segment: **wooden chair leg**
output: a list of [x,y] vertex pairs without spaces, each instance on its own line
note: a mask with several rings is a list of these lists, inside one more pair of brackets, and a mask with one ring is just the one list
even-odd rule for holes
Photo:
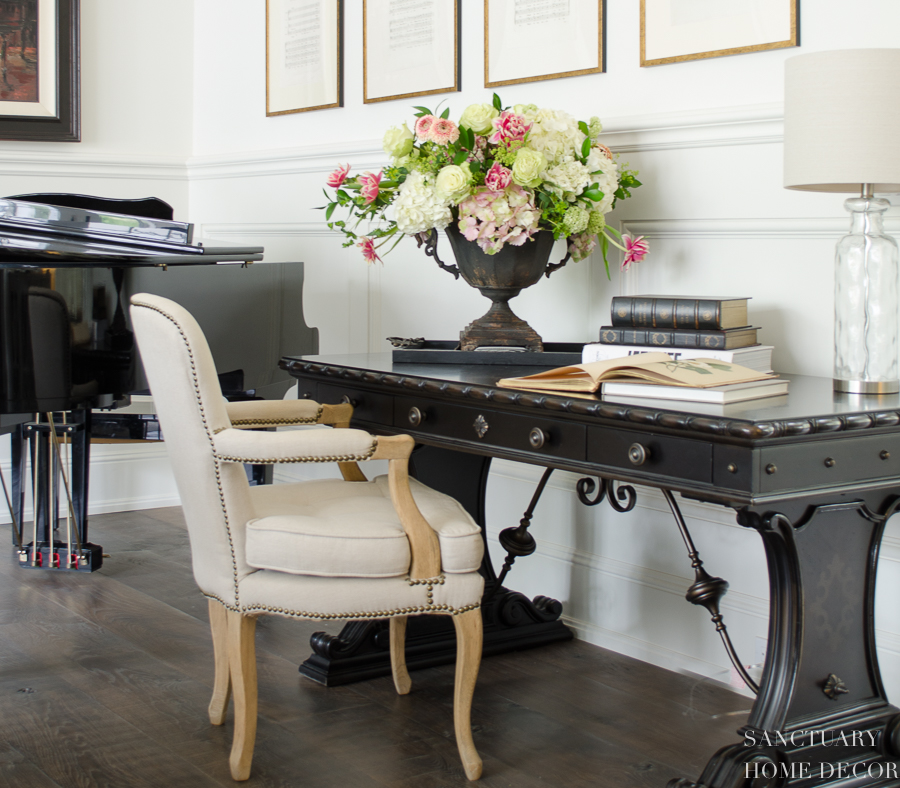
[[411,680],[407,670],[405,659],[405,638],[407,623],[407,617],[394,617],[389,620],[390,648],[391,667],[393,679],[397,693],[401,695],[409,694],[411,687]]
[[231,777],[238,782],[249,778],[257,728],[257,676],[255,652],[255,617],[244,616],[237,612],[227,611],[228,643],[228,655],[234,703],[235,721],[233,742],[230,758]]
[[231,684],[228,657],[227,609],[214,599],[209,599],[209,618],[213,642],[215,671],[214,684],[212,697],[209,707],[209,720],[214,725],[220,725],[224,724],[231,693]]
[[469,780],[478,780],[482,773],[482,761],[478,754],[473,741],[471,726],[471,705],[482,653],[483,633],[481,610],[475,609],[453,617],[457,638],[457,657],[455,679],[454,706],[454,725],[458,748],[466,775]]

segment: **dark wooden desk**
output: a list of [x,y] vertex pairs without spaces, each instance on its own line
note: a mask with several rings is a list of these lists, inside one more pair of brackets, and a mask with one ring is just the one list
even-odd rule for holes
[[[482,524],[484,486],[491,456],[559,468],[594,477],[625,495],[631,482],[734,508],[738,523],[758,531],[766,552],[770,587],[770,618],[767,656],[759,692],[740,742],[715,753],[698,782],[673,778],[669,788],[776,788],[780,786],[899,786],[900,709],[887,702],[878,667],[873,623],[876,562],[886,519],[900,506],[900,396],[868,397],[832,394],[830,380],[792,376],[789,396],[716,408],[636,399],[624,404],[495,388],[496,379],[535,370],[511,367],[392,364],[390,354],[285,358],[281,365],[298,380],[300,395],[324,402],[351,401],[355,408],[354,424],[377,432],[410,434],[432,453],[415,462],[421,478],[433,486],[458,496]],[[530,607],[555,621],[559,604],[539,597]],[[335,652],[352,650],[350,637],[341,641]],[[534,614],[520,599],[518,615]],[[486,566],[489,593],[494,570]]]

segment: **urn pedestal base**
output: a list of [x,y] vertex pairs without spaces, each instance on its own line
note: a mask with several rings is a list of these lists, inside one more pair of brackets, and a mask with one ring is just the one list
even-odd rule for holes
[[530,351],[542,352],[543,348],[542,338],[528,323],[514,314],[506,301],[495,301],[486,314],[469,324],[460,334],[460,350],[473,350],[485,346],[514,347],[523,347]]

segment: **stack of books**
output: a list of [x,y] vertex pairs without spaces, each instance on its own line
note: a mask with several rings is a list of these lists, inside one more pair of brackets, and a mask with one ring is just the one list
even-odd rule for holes
[[764,373],[739,365],[713,359],[693,359],[675,360],[665,353],[657,352],[563,367],[532,375],[498,380],[498,385],[502,387],[553,392],[565,392],[576,397],[602,392],[603,399],[649,398],[659,400],[677,400],[716,405],[723,405],[766,397],[776,397],[787,393],[788,382],[768,373]]
[[611,325],[601,327],[599,342],[585,345],[582,357],[584,363],[649,352],[665,352],[676,358],[711,358],[738,364],[762,372],[771,372],[772,346],[758,344],[758,327],[748,324],[748,297],[710,297],[641,295],[613,297]]

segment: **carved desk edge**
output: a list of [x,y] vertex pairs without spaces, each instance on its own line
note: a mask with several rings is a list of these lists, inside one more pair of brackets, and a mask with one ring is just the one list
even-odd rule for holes
[[468,402],[489,402],[500,405],[521,406],[544,410],[557,414],[564,413],[644,426],[657,427],[684,433],[697,433],[704,436],[712,435],[750,441],[867,430],[900,426],[900,411],[891,409],[873,412],[770,421],[752,421],[664,411],[645,407],[494,387],[349,367],[300,359],[283,358],[279,366],[289,372],[317,375],[347,381],[372,384],[394,388],[399,391],[440,395]]

